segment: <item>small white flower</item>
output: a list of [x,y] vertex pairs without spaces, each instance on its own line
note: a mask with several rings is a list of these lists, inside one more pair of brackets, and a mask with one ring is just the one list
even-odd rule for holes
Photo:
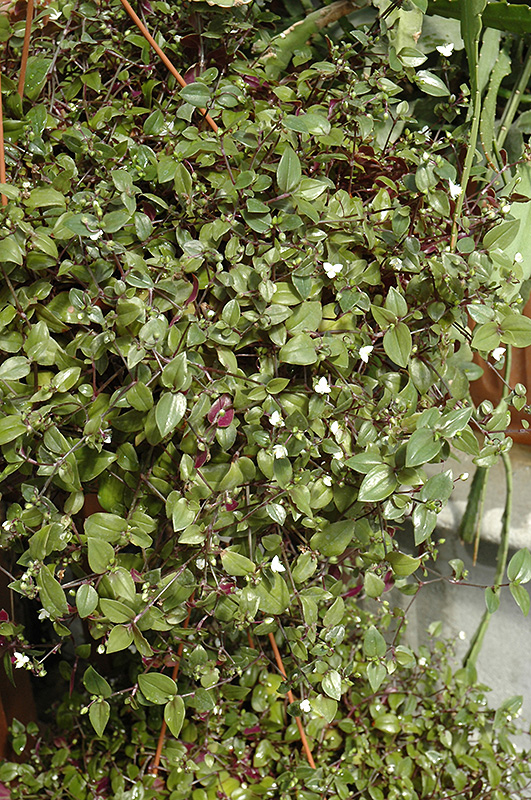
[[332,484],[332,478],[329,476],[327,475],[322,478],[322,481],[325,486],[330,487]]
[[424,666],[428,663],[427,662],[426,658],[422,657],[418,659],[418,662],[419,666]]
[[16,669],[23,668],[30,663],[30,659],[27,655],[23,653],[15,652],[14,655],[14,665]]
[[288,452],[286,448],[282,445],[280,444],[276,444],[278,445],[274,445],[272,449],[272,453],[275,459],[280,459],[287,456]]
[[503,213],[509,213],[509,212],[511,209],[511,205],[509,204],[504,204],[501,209]]
[[450,57],[454,49],[454,44],[452,43],[446,43],[448,44],[436,46],[436,49],[439,53],[445,57]]
[[274,427],[284,427],[284,422],[282,416],[278,410],[274,410],[270,416],[269,423]]
[[514,261],[517,263],[522,263],[524,259],[522,253],[518,252],[514,254]]
[[197,558],[195,564],[196,562],[196,565],[199,570],[203,570],[205,568],[206,562],[204,558]]
[[323,262],[323,268],[327,274],[328,278],[332,279],[336,277],[343,269],[343,265],[339,263],[333,264],[330,262]]
[[328,394],[331,392],[331,388],[326,378],[325,377],[321,377],[314,387],[314,391],[319,394]]
[[501,346],[496,348],[492,351],[492,356],[494,360],[495,361],[499,361],[504,355],[506,351],[506,348]]
[[333,420],[330,424],[330,429],[331,433],[335,436],[340,432],[341,428],[340,424],[337,420]]
[[459,183],[454,183],[450,178],[449,181],[449,190],[451,198],[455,200],[462,192],[462,187]]
[[368,363],[369,357],[374,348],[372,345],[368,345],[361,347],[359,351],[359,356],[361,360],[365,363]]
[[50,619],[50,613],[45,609],[41,609],[38,615],[38,620]]
[[469,476],[469,474],[468,472],[464,472],[459,476],[459,480],[464,481],[468,480]]
[[89,238],[92,240],[96,240],[102,237],[103,235],[103,230],[99,230],[89,235]]
[[467,638],[466,635],[465,631],[461,630],[458,635],[458,637],[460,640],[464,640]]
[[282,564],[278,556],[274,556],[274,557],[271,563],[271,568],[273,572],[280,573],[286,571],[286,569]]
[[303,699],[300,703],[300,709],[305,713],[309,713],[311,710],[311,705],[309,700],[307,699]]

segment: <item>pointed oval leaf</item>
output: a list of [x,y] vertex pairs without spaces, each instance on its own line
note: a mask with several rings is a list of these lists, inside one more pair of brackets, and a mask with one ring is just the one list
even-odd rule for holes
[[155,412],[155,418],[157,426],[163,438],[173,432],[181,421],[186,411],[186,399],[185,395],[179,392],[177,393],[165,392],[161,397],[157,404]]
[[97,593],[93,586],[89,584],[82,584],[78,589],[76,595],[76,604],[80,617],[85,618],[94,612],[97,606],[99,598]]
[[293,149],[288,145],[285,149],[278,165],[277,172],[277,180],[279,187],[282,192],[292,192],[297,186],[301,179],[301,166],[299,158]]
[[361,485],[358,498],[360,502],[380,502],[389,496],[397,488],[397,480],[391,467],[386,464],[379,464],[370,470],[364,478]]
[[387,330],[383,338],[383,344],[385,352],[390,359],[399,366],[405,368],[407,366],[412,347],[412,337],[408,326],[403,322],[399,322],[391,328]]
[[169,676],[159,673],[145,673],[138,676],[138,682],[140,689],[147,700],[155,704],[161,704],[166,703],[176,695],[177,691],[177,687],[175,683]]
[[164,711],[164,719],[170,731],[175,738],[178,738],[185,718],[185,705],[181,695],[176,695],[166,705]]
[[92,725],[98,737],[102,737],[110,715],[110,708],[109,703],[105,700],[99,700],[92,703],[89,709],[89,717]]

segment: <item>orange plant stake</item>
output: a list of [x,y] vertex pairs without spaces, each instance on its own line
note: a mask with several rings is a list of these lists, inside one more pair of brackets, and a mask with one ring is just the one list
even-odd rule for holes
[[[294,717],[301,737],[301,741],[309,764],[314,770],[316,766],[310,749],[300,717]],[[287,678],[286,673],[280,653],[273,634],[269,632],[269,638],[275,657],[278,668],[284,678]],[[292,691],[288,690],[287,695],[290,703],[296,702]]]
[[[5,157],[4,146],[3,110],[3,105],[1,91],[1,76],[0,79],[0,183],[6,183]],[[7,206],[7,198],[3,193],[1,196],[1,202],[3,206]]]
[[[187,83],[150,34],[147,29],[131,6],[128,0],[120,0],[128,14],[135,23],[143,35],[159,56],[165,65],[178,82],[183,88],[187,86]],[[199,110],[214,132],[218,132],[218,126],[207,112],[206,109],[200,108]]]
[[[167,727],[165,719],[163,719],[156,750],[152,767],[151,767],[150,772],[155,776],[157,775],[161,757]],[[177,652],[177,660],[173,668],[171,677],[175,682],[177,678],[184,645],[183,640],[179,644]],[[191,613],[191,606],[188,611],[188,615],[182,627],[187,630],[189,624]]]
[[21,99],[23,98],[26,72],[29,50],[31,30],[34,7],[34,0],[28,0],[27,4],[26,21],[21,63],[18,86],[18,93]]

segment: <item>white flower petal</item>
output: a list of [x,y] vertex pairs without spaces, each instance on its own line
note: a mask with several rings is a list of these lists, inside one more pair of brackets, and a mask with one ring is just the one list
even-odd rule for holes
[[314,391],[319,394],[328,394],[331,392],[331,388],[326,378],[325,377],[321,377],[315,386]]
[[278,556],[274,556],[274,557],[271,563],[271,568],[273,572],[280,573],[286,571],[286,569],[282,564]]
[[272,452],[275,459],[279,459],[287,456],[288,452],[286,448],[282,445],[281,444],[273,445]]
[[506,348],[501,346],[496,348],[492,351],[492,356],[494,360],[495,361],[499,361],[504,355],[506,351]]
[[446,43],[448,44],[436,46],[436,49],[439,53],[445,57],[449,57],[452,53],[454,49],[454,44],[452,43]]
[[323,262],[323,268],[329,278],[332,279],[336,277],[342,271],[343,265],[339,263],[334,264],[330,262]]
[[360,358],[364,363],[368,363],[369,357],[374,348],[375,347],[371,345],[367,345],[360,348],[359,353]]
[[450,178],[449,180],[449,189],[450,195],[452,199],[456,199],[462,192],[462,187],[459,183],[454,183]]
[[309,700],[308,699],[304,699],[300,701],[300,707],[301,711],[305,713],[309,713],[311,710],[311,705]]

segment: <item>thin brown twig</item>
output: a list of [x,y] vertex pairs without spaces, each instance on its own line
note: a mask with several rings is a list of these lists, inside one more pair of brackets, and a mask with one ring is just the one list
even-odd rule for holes
[[[316,766],[304,731],[301,718],[297,716],[295,719],[300,735],[302,744],[308,761],[311,767],[315,770]],[[274,653],[277,666],[284,678],[287,679],[286,673],[280,653],[274,637],[273,633],[269,633],[269,639]],[[289,688],[287,694],[290,703],[296,702],[292,692]]]
[[[4,138],[3,115],[3,106],[1,88],[1,72],[0,75],[0,183],[5,184],[6,182],[5,154],[4,147]],[[7,206],[7,197],[3,193],[1,196],[1,202],[3,206]]]
[[[166,721],[163,719],[153,763],[150,772],[155,776],[157,776],[159,766],[167,728]],[[182,655],[184,644],[184,640],[181,640],[178,647],[177,654],[177,659],[174,665],[171,676],[174,681],[177,679]],[[187,629],[189,624],[192,608],[190,605],[187,617],[183,624],[183,628]]]
[[[156,42],[131,6],[128,0],[120,0],[126,11],[137,26],[143,35],[159,56],[165,65],[181,86],[184,88],[188,85],[184,79]],[[200,113],[203,114],[204,118],[214,132],[218,132],[218,126],[204,108],[199,108]]]
[[26,73],[30,42],[31,30],[33,18],[34,6],[34,0],[27,0],[26,22],[19,77],[18,88],[18,93],[21,99],[23,98]]

